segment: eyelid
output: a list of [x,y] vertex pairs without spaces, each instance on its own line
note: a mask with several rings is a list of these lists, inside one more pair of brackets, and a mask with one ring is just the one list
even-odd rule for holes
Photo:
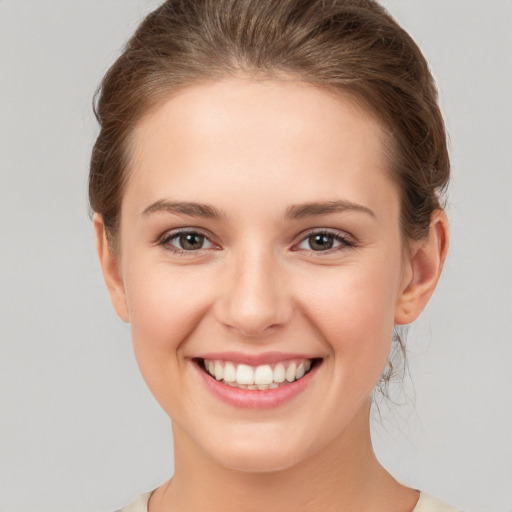
[[[327,255],[345,248],[355,247],[357,246],[357,242],[353,236],[344,231],[328,228],[312,228],[300,234],[300,238],[293,246],[291,250],[294,251],[302,251],[315,254],[317,256]],[[333,247],[324,251],[315,251],[312,249],[302,249],[297,247],[303,242],[313,235],[327,235],[331,236],[341,244],[340,246]]]

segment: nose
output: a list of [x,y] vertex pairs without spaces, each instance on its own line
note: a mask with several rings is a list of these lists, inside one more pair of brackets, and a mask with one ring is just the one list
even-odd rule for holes
[[282,269],[276,257],[263,250],[257,249],[253,250],[249,249],[238,255],[234,255],[226,264],[227,268],[224,282],[220,284],[221,290],[216,306],[216,315],[219,322],[243,336],[252,338],[265,336],[288,323],[293,311],[292,302]]

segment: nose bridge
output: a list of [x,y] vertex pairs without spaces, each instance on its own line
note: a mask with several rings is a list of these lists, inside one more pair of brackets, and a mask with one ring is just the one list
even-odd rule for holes
[[291,305],[284,282],[282,274],[283,270],[277,257],[269,246],[263,247],[259,244],[253,243],[234,251],[230,258],[224,291],[219,306],[218,316],[221,322],[235,329],[245,336],[259,336],[274,328],[285,324],[288,320],[291,313]]

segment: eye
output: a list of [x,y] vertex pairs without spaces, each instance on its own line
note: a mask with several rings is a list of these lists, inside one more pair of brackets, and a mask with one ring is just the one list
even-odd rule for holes
[[193,252],[213,248],[214,244],[202,233],[195,231],[182,231],[164,235],[164,236],[159,243],[166,248],[176,252]]
[[298,250],[311,250],[317,252],[325,252],[348,246],[354,246],[354,242],[347,237],[342,235],[339,233],[334,233],[326,231],[312,232],[307,236],[296,246]]

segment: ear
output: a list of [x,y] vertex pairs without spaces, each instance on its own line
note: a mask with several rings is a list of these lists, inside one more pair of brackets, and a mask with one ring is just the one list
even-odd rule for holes
[[102,216],[98,214],[94,214],[94,225],[96,240],[96,247],[106,285],[109,292],[112,303],[119,317],[125,322],[129,322],[129,317],[124,286],[121,273],[119,258],[114,255],[108,242],[105,228]]
[[446,256],[449,242],[449,233],[447,217],[444,211],[436,210],[431,218],[428,236],[421,240],[412,243],[409,254],[401,292],[396,304],[395,313],[395,324],[410,324],[418,317],[425,307],[434,291],[439,280]]

